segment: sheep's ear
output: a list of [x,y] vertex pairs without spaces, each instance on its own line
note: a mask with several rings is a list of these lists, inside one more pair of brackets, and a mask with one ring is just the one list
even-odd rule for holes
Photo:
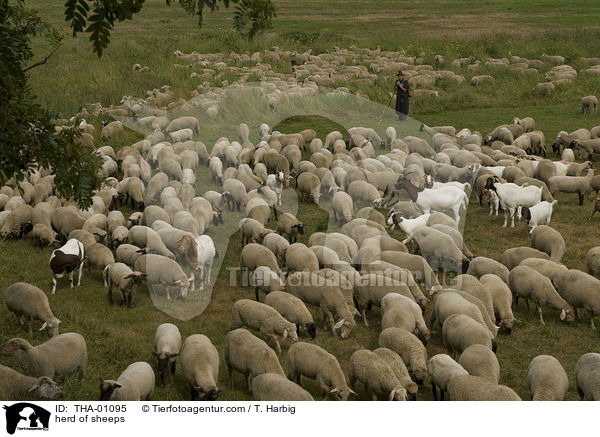
[[156,352],[152,351],[151,354],[154,356],[158,357],[160,355]]
[[522,323],[521,320],[513,317],[513,321],[514,323],[518,323],[518,324]]
[[115,382],[114,384],[114,388],[117,389],[122,387],[122,385],[118,383]]
[[135,275],[136,274],[132,273],[123,278],[124,279],[129,279],[135,276]]
[[342,319],[336,323],[333,327],[334,329],[338,329],[342,327],[345,321],[342,317]]
[[28,393],[32,392],[36,390],[40,387],[40,381],[39,379],[28,389]]
[[282,338],[285,339],[288,337],[288,330],[286,329],[284,329]]
[[47,322],[44,322],[40,329],[39,330],[39,331],[43,331],[47,326]]
[[336,393],[340,391],[338,387],[336,387],[329,391],[330,394],[332,394]]
[[389,401],[393,401],[395,394],[396,390],[394,390],[396,389],[392,390],[390,394]]
[[564,307],[561,311],[560,316],[560,320],[564,320],[566,316],[566,311]]

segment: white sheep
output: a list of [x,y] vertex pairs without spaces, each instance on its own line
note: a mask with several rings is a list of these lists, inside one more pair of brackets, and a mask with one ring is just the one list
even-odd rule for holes
[[168,136],[172,142],[181,142],[191,140],[193,137],[194,132],[192,129],[184,128],[186,129],[181,129],[176,131],[172,131],[168,133]]
[[[133,272],[130,267],[123,263],[118,262],[114,262],[107,265],[103,271],[103,276],[105,284],[108,290],[109,301],[111,305],[113,304],[112,293],[112,288],[113,284],[116,284],[118,288],[120,296],[120,305],[126,302],[130,309],[132,306],[132,297],[134,293],[145,278],[145,275],[140,272]],[[126,299],[124,293],[128,294]]]
[[559,295],[570,305],[578,311],[581,308],[586,309],[590,317],[590,327],[595,330],[594,317],[600,314],[600,296],[597,291],[600,289],[600,280],[584,272],[575,269],[571,269],[556,276],[553,282]]
[[382,331],[389,327],[395,327],[402,328],[417,335],[423,342],[426,345],[430,338],[430,333],[425,322],[420,308],[413,299],[397,293],[389,293],[381,299],[382,320],[381,327]]
[[429,373],[431,377],[432,393],[433,391],[434,400],[438,400],[437,391],[438,387],[440,391],[440,398],[443,402],[449,383],[454,377],[462,375],[467,375],[468,373],[463,367],[448,355],[444,354],[437,354],[430,358],[428,362]]
[[101,137],[106,140],[111,138],[124,130],[122,123],[119,121],[114,121],[109,123],[103,122],[102,123]]
[[377,354],[365,349],[361,349],[354,352],[350,358],[349,365],[349,385],[356,390],[358,381],[363,385],[365,393],[367,399],[377,400],[379,396],[389,400],[405,401],[407,397],[406,389],[402,385],[387,362]]
[[187,296],[189,287],[189,280],[179,264],[175,261],[164,256],[153,254],[146,254],[139,257],[134,264],[134,270],[142,273],[146,275],[146,279],[151,292],[154,291],[153,287],[159,285],[165,288],[167,299],[171,301],[171,294],[172,288],[176,288],[175,298],[180,297],[184,300]]
[[427,367],[427,353],[425,347],[417,337],[411,333],[403,329],[394,327],[390,327],[382,331],[379,337],[378,344],[395,352],[398,353],[407,366],[412,372],[415,378],[415,381],[419,384],[423,382],[427,376],[428,372]]
[[310,337],[314,339],[316,335],[316,325],[311,314],[302,300],[291,294],[283,291],[271,291],[265,298],[264,303],[276,309],[284,318],[297,326],[297,334],[299,335],[301,330],[307,333]]
[[24,326],[23,316],[29,318],[29,332],[31,335],[32,329],[32,321],[35,319],[43,322],[40,331],[46,329],[48,334],[52,337],[58,335],[58,328],[61,321],[55,317],[50,308],[47,296],[42,290],[30,284],[22,282],[18,282],[6,288],[5,297],[5,301],[8,309],[15,314],[19,323]]
[[458,363],[471,375],[482,377],[494,384],[498,384],[500,377],[500,368],[498,360],[495,353],[486,346],[479,344],[473,344],[465,349],[458,359]]
[[273,402],[292,401],[314,401],[313,397],[299,385],[278,374],[270,373],[264,373],[255,377],[252,382],[252,395],[254,400],[259,401],[269,401]]
[[596,353],[588,353],[581,356],[578,360],[575,369],[576,388],[581,400],[600,400],[600,354]]
[[259,291],[268,294],[274,291],[280,291],[285,289],[285,284],[281,278],[267,266],[258,266],[250,276],[250,285],[255,288],[255,293],[256,301],[259,301]]
[[449,383],[447,392],[450,400],[455,401],[520,401],[521,399],[513,390],[506,386],[495,384],[479,376],[467,375],[463,375],[453,378]]
[[4,365],[0,365],[0,398],[6,401],[22,401],[30,399],[35,400],[55,400],[64,392],[59,385],[51,379],[45,376],[37,378],[24,375]]
[[342,223],[346,223],[352,220],[353,210],[353,202],[352,197],[348,194],[342,191],[338,191],[334,193],[332,198],[331,205],[333,216],[334,221]]
[[100,401],[138,401],[143,400],[148,401],[153,393],[155,384],[155,376],[152,368],[147,362],[135,362],[127,367],[116,380],[106,380],[100,377]]
[[542,225],[535,228],[531,233],[531,246],[548,254],[551,260],[556,262],[560,262],[566,250],[566,246],[562,235],[554,229],[546,225]]
[[567,375],[563,367],[557,359],[549,355],[539,355],[531,360],[527,370],[527,383],[532,396],[530,400],[541,401],[560,401],[564,400],[564,396],[568,389],[569,383]]
[[294,381],[300,385],[302,376],[316,380],[321,389],[323,398],[328,394],[335,396],[335,400],[347,400],[350,394],[355,394],[348,386],[338,361],[335,356],[318,346],[309,343],[299,342],[291,346],[288,351],[287,358],[288,367],[287,375],[290,380]]
[[496,348],[496,343],[493,339],[489,331],[477,321],[466,315],[462,314],[453,314],[445,319],[442,328],[443,343],[448,351],[456,356],[464,351],[468,347],[473,344],[481,344],[489,348],[495,352]]
[[181,349],[180,358],[181,366],[184,376],[191,387],[191,400],[194,401],[199,395],[201,400],[210,401],[216,401],[220,391],[217,385],[219,368],[219,356],[217,350],[208,337],[200,334],[196,334],[188,337],[185,341]]
[[493,309],[500,327],[505,329],[510,336],[514,323],[520,323],[520,320],[515,318],[512,312],[512,294],[510,289],[506,283],[500,278],[493,274],[485,274],[480,279],[481,284],[485,287],[491,296],[493,301]]
[[165,374],[168,369],[174,374],[176,368],[177,358],[180,352],[181,346],[181,335],[177,326],[170,323],[163,323],[157,327],[154,342],[154,351],[151,352],[157,359],[157,369],[160,380],[163,387],[165,386]]

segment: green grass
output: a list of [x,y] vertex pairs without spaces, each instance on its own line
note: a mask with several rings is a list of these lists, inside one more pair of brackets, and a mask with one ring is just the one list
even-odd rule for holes
[[[430,0],[425,10],[423,2],[380,0],[376,2],[353,0],[331,2],[279,0],[273,29],[250,44],[231,31],[231,12],[224,11],[209,15],[202,30],[179,7],[167,8],[162,0],[147,0],[141,13],[131,22],[117,25],[109,48],[101,60],[95,57],[85,34],[74,40],[69,38],[48,64],[32,71],[31,86],[43,105],[68,117],[84,105],[99,101],[105,106],[118,103],[124,95],[143,96],[145,91],[169,83],[183,99],[199,83],[189,77],[190,70],[174,68],[173,50],[228,53],[261,51],[276,45],[284,49],[319,52],[354,45],[362,47],[403,50],[412,55],[441,53],[448,59],[458,56],[498,57],[513,54],[538,59],[543,53],[563,55],[579,70],[579,56],[597,56],[599,6],[583,0],[564,2],[556,0],[517,0],[472,2],[464,0]],[[127,365],[140,359],[154,363],[151,353],[156,326],[167,321],[177,324],[184,338],[197,332],[209,336],[222,356],[219,380],[222,401],[251,399],[238,374],[234,391],[228,388],[222,354],[224,337],[228,330],[231,307],[237,299],[253,297],[252,288],[230,285],[228,268],[239,265],[240,237],[235,231],[240,214],[227,214],[225,227],[210,230],[221,256],[215,268],[216,281],[206,311],[183,323],[156,309],[145,289],[134,295],[134,309],[109,305],[98,271],[84,272],[82,286],[71,291],[63,280],[55,296],[49,296],[52,309],[62,321],[61,332],[81,332],[87,339],[89,355],[88,371],[80,383],[73,376],[64,382],[66,400],[98,399],[98,377],[116,378]],[[492,74],[496,79],[492,84],[476,87],[439,82],[440,99],[412,100],[412,116],[431,125],[451,125],[479,130],[484,133],[516,116],[532,116],[550,143],[558,131],[597,125],[596,119],[584,117],[578,112],[580,96],[597,92],[600,81],[578,77],[572,87],[560,89],[551,97],[539,98],[529,91],[550,66],[546,64],[538,78],[525,80],[513,73],[482,68],[475,73],[457,69],[468,81],[473,74]],[[588,316],[570,326],[559,321],[557,312],[544,308],[546,325],[541,327],[535,314],[528,314],[522,305],[515,312],[522,321],[511,336],[499,335],[498,357],[501,368],[501,382],[514,388],[524,400],[529,398],[525,377],[529,360],[539,354],[552,354],[561,361],[572,383],[566,399],[577,399],[573,378],[575,364],[580,354],[598,350],[598,334],[590,329]],[[592,207],[590,202],[579,208],[575,196],[559,195],[552,224],[568,242],[564,261],[569,268],[583,268],[585,252],[597,244],[598,226],[587,221]],[[498,259],[506,248],[530,244],[524,223],[513,229],[501,229],[503,217],[491,217],[473,200],[468,211],[464,238],[473,253]],[[0,243],[0,290],[17,281],[27,281],[50,293],[49,249],[37,249],[27,240]],[[368,314],[370,329],[359,323],[349,339],[342,341],[327,332],[319,332],[314,342],[337,356],[345,373],[350,355],[359,348],[376,349],[381,317],[377,308]],[[310,113],[310,118],[288,118],[274,127],[286,133],[313,127],[321,138],[334,129],[343,131],[343,127]],[[313,232],[327,230],[327,211],[314,205],[300,203],[297,216],[306,223],[306,234],[299,240],[305,243]],[[19,327],[4,305],[0,305],[0,342],[20,335],[39,345],[47,337],[37,332],[31,336]],[[154,399],[169,400],[188,399],[189,390],[180,370],[164,389],[157,386]],[[55,26],[62,27],[63,1],[32,1]],[[373,88],[361,91],[375,101],[387,104],[389,83],[382,77]],[[97,136],[97,144],[118,147],[137,141],[141,135],[128,131],[117,139],[104,142]],[[199,192],[217,188],[203,172],[195,185]],[[427,348],[430,355],[444,352],[439,336],[434,335]],[[134,62],[149,66],[149,72],[139,73],[130,70]],[[320,392],[313,381],[304,384],[317,399]],[[432,399],[428,385],[420,390],[419,399]],[[289,71],[286,62],[273,66],[276,71]],[[38,56],[44,55],[44,44],[35,42]],[[2,356],[0,363],[13,366],[15,362]],[[231,132],[221,133],[235,139],[235,125]],[[210,132],[207,145],[219,134]],[[284,368],[287,343],[281,358]],[[203,121],[208,132],[211,123]]]

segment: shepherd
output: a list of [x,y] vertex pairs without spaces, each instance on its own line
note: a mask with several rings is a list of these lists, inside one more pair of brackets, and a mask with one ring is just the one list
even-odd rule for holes
[[397,71],[397,79],[394,86],[397,97],[396,102],[396,106],[395,110],[400,120],[407,120],[408,116],[409,108],[410,88],[409,84],[404,75],[402,71]]

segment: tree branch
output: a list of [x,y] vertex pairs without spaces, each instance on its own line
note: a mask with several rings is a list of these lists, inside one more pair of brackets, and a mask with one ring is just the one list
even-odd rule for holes
[[57,44],[57,45],[44,59],[40,61],[35,63],[23,70],[23,74],[31,69],[32,69],[41,65],[46,64],[49,59],[58,49],[61,45],[62,44]]

